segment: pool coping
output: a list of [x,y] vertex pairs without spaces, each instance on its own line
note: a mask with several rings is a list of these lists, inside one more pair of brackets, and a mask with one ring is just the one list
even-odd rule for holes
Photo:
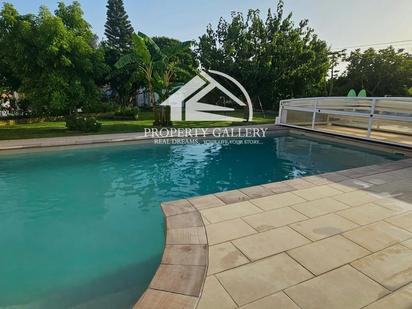
[[[62,137],[42,138],[26,139],[4,140],[0,140],[0,151],[19,150],[37,148],[46,148],[70,146],[92,145],[99,144],[120,143],[129,142],[148,141],[156,139],[178,138],[182,137],[175,134],[167,137],[158,138],[158,137],[145,136],[145,132],[137,132],[133,133],[106,134],[88,135],[83,135]],[[262,124],[237,126],[206,128],[191,128],[195,130],[205,130],[205,135],[209,136],[213,134],[213,130],[233,129],[262,128],[267,128],[269,132],[274,131],[289,131],[287,127],[269,123],[270,124]],[[184,130],[189,128],[180,128]],[[184,137],[189,137],[189,135],[185,135]]]
[[322,179],[339,183],[339,178],[352,179],[370,176],[382,173],[393,171],[412,166],[412,157],[407,157],[405,159],[343,170],[259,185],[221,192],[174,201],[161,203],[166,222],[166,244],[161,263],[148,288],[133,307],[135,309],[164,308],[195,309],[200,301],[208,272],[208,258],[209,244],[206,231],[206,225],[200,211],[268,196],[268,194],[277,194],[287,192],[281,187],[285,185],[293,190],[302,189],[302,179],[304,183],[304,189],[317,186]]

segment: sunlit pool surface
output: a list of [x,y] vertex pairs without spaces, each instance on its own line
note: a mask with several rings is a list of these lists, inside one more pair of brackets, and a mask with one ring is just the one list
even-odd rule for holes
[[17,305],[12,308],[129,308],[138,299],[149,283],[160,261],[164,245],[164,225],[160,202],[310,175],[396,160],[401,157],[297,136],[283,135],[264,139],[260,145],[223,145],[219,144],[173,145],[135,144],[17,154],[0,154],[0,308]]

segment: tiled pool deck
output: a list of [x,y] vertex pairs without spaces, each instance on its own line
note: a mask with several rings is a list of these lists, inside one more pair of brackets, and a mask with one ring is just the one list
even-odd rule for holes
[[193,308],[204,309],[242,308],[247,309],[276,308],[331,309],[366,308],[370,309],[387,308],[412,308],[412,159],[399,161],[314,176],[166,203],[162,205],[167,221],[167,243],[162,262],[149,288],[134,308],[179,309]]

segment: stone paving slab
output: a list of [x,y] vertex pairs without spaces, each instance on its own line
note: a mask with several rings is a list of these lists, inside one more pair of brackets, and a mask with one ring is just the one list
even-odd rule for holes
[[331,308],[336,309],[361,308],[388,294],[390,292],[360,272],[349,266],[345,266],[293,287],[285,290],[287,295],[302,308],[307,309]]
[[388,289],[393,291],[411,282],[412,282],[412,249],[406,247],[398,244],[361,259],[352,263],[352,266],[375,280]]
[[262,210],[254,205],[248,201],[243,201],[245,202],[240,202],[220,207],[208,209],[201,211],[202,216],[206,218],[210,223],[216,223],[229,220],[238,218],[262,212]]
[[256,199],[251,200],[252,203],[261,209],[266,211],[284,207],[289,206],[300,203],[305,202],[305,199],[304,199],[300,197],[295,194],[288,192],[284,193],[281,193],[276,195],[272,195]]
[[195,307],[197,302],[198,301],[196,297],[187,296],[179,294],[150,289],[148,289],[140,299],[138,303],[134,307],[134,309],[168,309],[172,308],[181,309],[191,309]]
[[376,204],[370,203],[372,204],[368,204],[361,206],[355,207],[338,212],[337,214],[360,225],[364,225],[379,221],[394,215],[394,211]]
[[233,244],[252,261],[264,258],[294,248],[301,246],[310,242],[309,240],[292,229],[287,226],[256,234],[233,241]]
[[386,219],[386,221],[394,225],[409,231],[412,232],[412,212],[398,216]]
[[350,207],[341,202],[331,198],[324,198],[322,199],[315,200],[308,202],[302,203],[297,205],[293,205],[292,208],[310,218],[314,218],[323,215],[336,212],[336,211],[346,209]]
[[378,251],[407,239],[412,238],[412,234],[404,230],[383,221],[379,221],[379,222],[366,226],[342,234],[347,238],[367,249],[372,252]]
[[358,225],[342,217],[335,214],[329,214],[322,216],[296,223],[290,225],[291,229],[292,228],[313,241],[319,240],[328,237],[333,236],[358,227]]
[[201,299],[197,307],[201,309],[232,308],[256,309],[261,308],[321,309],[340,308],[388,308],[411,309],[412,258],[412,159],[411,159],[274,183],[162,204],[167,224],[167,243],[159,273],[167,276],[161,280],[156,275],[150,289],[138,302],[148,304],[147,300],[159,292],[168,294],[159,294],[160,302],[158,307],[162,308],[164,299],[170,300],[170,308],[196,308],[191,301]]
[[293,285],[309,279],[314,276],[286,254],[283,253],[254,263],[250,263],[244,266],[230,270],[224,272],[216,275],[219,280],[238,305],[243,305],[269,295]]
[[285,293],[281,292],[272,295],[264,298],[249,304],[241,307],[243,309],[272,309],[276,308],[283,309],[299,309],[299,308]]
[[339,267],[369,254],[370,252],[340,235],[331,237],[288,251],[288,254],[292,257],[307,269],[311,271],[313,274],[318,275]]
[[204,292],[200,301],[197,307],[199,309],[216,308],[223,309],[232,309],[237,308],[237,306],[230,296],[219,282],[214,276],[210,276],[205,280]]
[[230,242],[226,242],[221,244],[215,245],[209,247],[209,261],[208,274],[213,274],[217,273],[243,265],[249,263],[249,259],[241,252]]
[[400,309],[408,309],[412,308],[412,283],[404,288],[402,288],[395,292],[365,307],[365,309],[389,309],[393,308]]

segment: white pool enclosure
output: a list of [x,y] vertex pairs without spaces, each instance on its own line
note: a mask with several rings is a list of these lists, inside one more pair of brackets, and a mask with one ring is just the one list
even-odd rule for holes
[[280,102],[280,107],[278,120],[278,124],[287,126],[300,128],[371,140],[378,140],[387,143],[412,147],[412,98],[400,97],[319,97],[317,98],[308,98],[284,100]]

